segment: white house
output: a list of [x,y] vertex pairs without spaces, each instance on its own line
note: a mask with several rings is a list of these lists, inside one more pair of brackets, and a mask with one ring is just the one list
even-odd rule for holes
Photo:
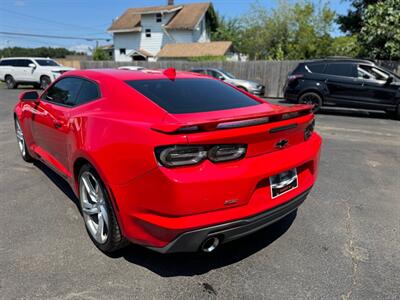
[[[205,43],[202,48],[209,48],[211,54],[216,53],[215,48],[221,49],[220,45],[210,42],[210,31],[217,26],[216,15],[211,3],[194,3],[178,5],[174,5],[174,1],[168,0],[169,5],[137,8],[129,8],[118,18],[113,22],[108,31],[113,34],[114,56],[115,61],[122,62],[136,60],[156,60],[158,54],[163,47],[168,44],[185,44],[185,49],[187,49],[187,44],[200,43]],[[202,53],[207,56],[207,50],[203,50]],[[224,53],[218,53],[214,56],[224,55]]]

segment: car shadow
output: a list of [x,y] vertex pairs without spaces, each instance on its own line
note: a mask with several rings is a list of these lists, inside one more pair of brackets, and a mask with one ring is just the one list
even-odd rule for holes
[[[107,255],[109,257],[113,259],[124,258],[127,262],[141,266],[163,277],[188,276],[198,275],[206,273],[212,270],[236,263],[264,249],[282,236],[290,227],[294,221],[297,215],[297,209],[284,218],[275,223],[252,234],[226,244],[221,245],[213,252],[208,254],[200,253],[185,253],[163,254],[153,251],[141,246],[132,244],[125,248]],[[77,207],[79,212],[79,201],[69,185],[64,179],[40,161],[35,161],[34,165],[46,175]]]
[[113,258],[119,258],[123,257],[128,262],[144,267],[160,276],[164,277],[187,276],[200,275],[216,269],[236,263],[266,248],[284,234],[290,227],[294,221],[297,215],[297,209],[284,218],[275,223],[252,234],[231,242],[224,244],[219,247],[212,253],[184,253],[162,254],[156,252],[137,245],[131,245],[109,256]]
[[36,167],[44,173],[52,182],[55,185],[77,206],[78,210],[79,211],[80,211],[79,206],[79,201],[75,195],[73,191],[67,181],[43,163],[41,161],[35,160],[33,163]]

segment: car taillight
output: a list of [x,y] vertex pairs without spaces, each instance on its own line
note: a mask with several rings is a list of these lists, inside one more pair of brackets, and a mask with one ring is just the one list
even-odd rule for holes
[[292,74],[294,75],[289,75],[288,77],[288,81],[292,81],[303,77],[305,75],[301,74]]
[[197,164],[204,160],[207,156],[207,152],[205,148],[201,146],[174,146],[161,149],[156,149],[156,154],[160,163],[167,167],[171,167]]
[[246,151],[246,146],[244,145],[216,145],[218,146],[213,146],[208,152],[208,157],[210,160],[214,162],[218,162],[234,160],[242,158],[245,155]]
[[221,162],[235,160],[243,158],[246,154],[247,146],[240,144],[234,144],[230,145],[179,145],[164,147],[159,147],[155,149],[156,156],[161,165],[168,167],[174,167],[197,164],[208,158],[211,162]]
[[307,141],[311,136],[314,131],[315,123],[315,119],[313,119],[311,123],[306,127],[304,135],[304,140]]

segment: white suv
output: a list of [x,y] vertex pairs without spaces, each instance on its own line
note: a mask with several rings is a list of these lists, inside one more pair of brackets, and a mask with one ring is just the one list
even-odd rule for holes
[[6,82],[7,88],[12,89],[17,88],[18,84],[31,84],[37,87],[44,89],[59,76],[66,71],[73,70],[73,68],[63,67],[53,60],[48,58],[38,58],[21,57],[17,58],[5,58],[0,60],[0,81]]

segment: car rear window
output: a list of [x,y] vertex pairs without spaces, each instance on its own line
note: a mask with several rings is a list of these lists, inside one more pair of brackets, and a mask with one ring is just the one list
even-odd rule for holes
[[292,72],[292,74],[300,73],[304,73],[309,72],[305,69],[305,65],[304,63],[300,63]]
[[180,79],[172,80],[167,79],[151,80],[144,80],[126,81],[130,86],[170,113],[176,114],[204,112],[231,109],[257,105],[261,103],[237,90],[217,80],[203,78]]

